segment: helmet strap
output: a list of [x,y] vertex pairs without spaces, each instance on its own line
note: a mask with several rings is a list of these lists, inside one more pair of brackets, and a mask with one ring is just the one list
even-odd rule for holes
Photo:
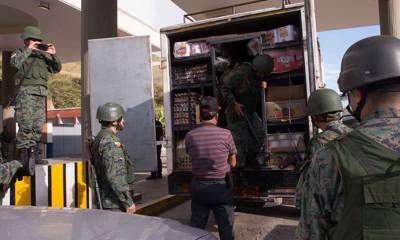
[[367,90],[366,92],[365,88],[360,88],[361,94],[361,99],[358,103],[355,111],[351,111],[353,110],[350,107],[350,103],[346,108],[359,122],[361,122],[361,113],[366,103],[367,95]]

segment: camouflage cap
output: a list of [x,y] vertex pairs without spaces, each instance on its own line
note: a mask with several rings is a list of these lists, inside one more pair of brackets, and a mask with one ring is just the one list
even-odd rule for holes
[[36,27],[32,26],[29,26],[25,27],[21,35],[21,37],[23,40],[30,39],[35,39],[43,41],[43,37],[40,29]]

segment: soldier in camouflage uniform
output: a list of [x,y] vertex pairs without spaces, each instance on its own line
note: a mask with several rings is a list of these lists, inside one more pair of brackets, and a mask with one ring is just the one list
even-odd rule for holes
[[329,142],[334,140],[346,134],[352,130],[342,123],[340,119],[343,111],[342,103],[339,95],[333,89],[320,89],[311,93],[307,105],[307,111],[311,118],[314,126],[322,130],[322,132],[313,137],[307,145],[304,162],[301,168],[301,173],[296,190],[296,207],[301,210],[301,224],[305,224],[309,221],[303,218],[307,217],[306,212],[310,210],[307,208],[307,199],[303,198],[307,196],[306,191],[310,188],[308,178],[308,169],[312,158],[315,153]]
[[122,211],[132,214],[137,210],[133,201],[133,191],[134,173],[133,164],[124,148],[123,142],[116,135],[117,132],[123,130],[124,124],[123,116],[124,112],[123,108],[119,104],[113,103],[107,103],[98,107],[96,116],[102,126],[101,130],[95,138],[91,149],[93,161],[97,177],[103,209],[115,211]]
[[17,69],[15,76],[15,83],[18,88],[15,103],[15,118],[19,128],[16,141],[16,148],[20,150],[21,158],[27,158],[31,159],[29,169],[31,176],[34,172],[34,161],[38,164],[45,164],[48,162],[39,158],[38,145],[41,139],[42,131],[42,127],[45,122],[46,116],[46,108],[47,84],[49,73],[56,73],[60,71],[62,66],[60,61],[56,55],[56,50],[54,44],[47,44],[48,50],[39,50],[38,47],[43,40],[41,32],[38,28],[31,26],[26,26],[21,36],[24,41],[25,47],[16,49],[11,56],[11,65]]
[[399,239],[400,229],[400,173],[399,169],[400,141],[400,40],[390,36],[376,36],[364,39],[352,45],[346,52],[342,61],[341,71],[338,82],[340,90],[348,95],[350,110],[355,117],[360,120],[361,124],[345,136],[329,143],[322,149],[315,154],[309,168],[309,188],[304,199],[308,199],[307,224],[301,223],[296,235],[297,239],[333,239],[350,240],[370,239],[374,240]]
[[15,160],[12,161],[4,163],[0,163],[0,202],[3,199],[8,189],[13,182],[15,177],[17,177],[18,173],[17,173],[23,166],[19,161]]
[[[254,161],[263,144],[265,136],[265,131],[263,127],[262,122],[256,111],[261,101],[261,87],[266,87],[265,77],[270,74],[273,68],[273,59],[267,55],[262,55],[254,58],[252,63],[244,63],[231,70],[223,80],[221,88],[221,93],[222,101],[225,105],[226,109],[225,111],[227,123],[227,127],[232,133],[238,153],[238,159],[236,172],[240,181],[246,182],[243,175],[243,169],[248,161]],[[254,128],[254,137],[250,128]]]
[[8,162],[4,162],[4,159],[2,158],[1,151],[0,152],[0,205],[8,189],[13,182],[15,177],[18,177],[15,175],[19,175],[19,171],[23,166],[19,161],[15,160]]

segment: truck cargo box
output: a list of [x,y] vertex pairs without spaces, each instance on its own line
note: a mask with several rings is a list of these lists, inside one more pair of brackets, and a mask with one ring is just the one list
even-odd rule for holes
[[[169,192],[173,194],[190,194],[191,170],[191,163],[185,149],[184,139],[187,132],[194,128],[199,123],[198,104],[202,96],[213,96],[217,97],[223,73],[218,66],[221,62],[229,66],[250,62],[256,54],[270,54],[274,59],[275,65],[274,72],[267,78],[268,88],[263,92],[257,112],[262,119],[266,134],[264,148],[269,156],[267,166],[255,167],[248,163],[244,169],[251,186],[243,186],[239,183],[235,183],[235,197],[242,199],[265,199],[271,197],[293,197],[298,175],[298,167],[302,160],[306,146],[314,130],[305,110],[306,100],[310,93],[319,87],[315,80],[310,78],[309,57],[318,54],[317,50],[313,53],[308,52],[307,43],[313,40],[307,35],[304,8],[301,3],[285,8],[266,9],[211,19],[161,29],[163,67],[164,71],[164,102],[166,122],[167,153]],[[225,127],[224,121],[220,118],[219,126]]]

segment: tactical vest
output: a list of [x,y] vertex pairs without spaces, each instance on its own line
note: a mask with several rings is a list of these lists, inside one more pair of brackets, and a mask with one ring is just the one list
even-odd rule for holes
[[[103,204],[103,208],[118,208],[118,205],[112,204],[118,201],[117,197],[112,194],[110,185],[107,181],[107,179],[99,179],[99,176],[105,176],[104,170],[105,170],[101,160],[101,157],[99,151],[99,146],[102,139],[108,135],[115,135],[110,130],[102,129],[99,133],[94,139],[91,151],[94,160],[93,164],[96,170],[97,180],[100,187],[100,192],[102,199]],[[127,163],[127,182],[129,185],[129,190],[134,190],[133,186],[134,180],[134,170],[133,163],[130,159],[122,143],[121,147],[123,151],[125,159]],[[133,200],[133,195],[132,198]]]
[[32,53],[27,59],[26,61],[18,71],[15,77],[18,85],[21,80],[22,82],[21,86],[36,85],[41,85],[47,88],[47,83],[49,72],[48,66],[46,62],[46,57],[44,54],[36,53]]
[[344,187],[344,207],[342,215],[336,226],[329,231],[329,239],[336,240],[343,240],[347,239],[356,240],[391,240],[400,239],[400,154],[389,149],[371,139],[360,132],[355,130],[338,141],[333,142],[328,146],[335,149],[336,157]]

